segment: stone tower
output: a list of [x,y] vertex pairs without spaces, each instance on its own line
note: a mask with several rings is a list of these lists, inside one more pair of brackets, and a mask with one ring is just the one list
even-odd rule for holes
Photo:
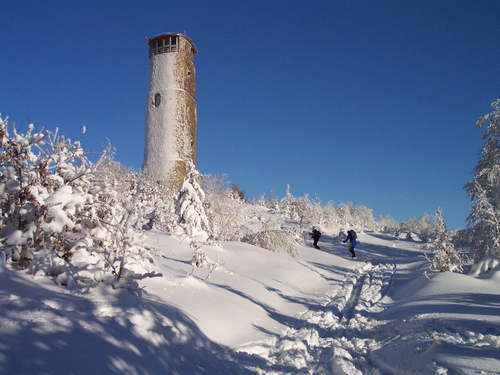
[[170,182],[177,185],[183,180],[186,172],[186,165],[185,160],[190,157],[195,164],[196,133],[195,70],[192,57],[198,52],[190,38],[185,35],[176,33],[166,33],[148,39],[149,51],[148,74],[145,120],[145,139],[143,168],[149,176]]

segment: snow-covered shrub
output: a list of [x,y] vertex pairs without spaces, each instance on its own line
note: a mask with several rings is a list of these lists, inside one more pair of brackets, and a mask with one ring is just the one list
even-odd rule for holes
[[204,205],[209,225],[209,239],[217,244],[221,241],[240,241],[242,234],[240,227],[243,222],[244,218],[241,213],[241,208],[245,201],[238,192],[239,190],[234,188],[234,184],[230,185],[226,180],[226,175],[216,176],[204,176],[204,185],[206,193]]
[[298,258],[300,257],[295,240],[293,235],[282,230],[265,230],[243,237],[242,241],[268,250],[274,252],[288,254],[294,258]]
[[241,203],[245,203],[246,201],[244,190],[233,182],[232,182],[229,188],[231,198]]
[[323,225],[324,223],[323,209],[319,197],[316,197],[314,201],[312,203],[312,222],[317,224],[319,225]]
[[167,181],[161,180],[151,177],[144,171],[141,178],[141,192],[140,201],[147,209],[148,222],[146,225],[146,229],[150,229],[154,226],[167,231],[174,231],[178,224],[178,217],[176,214],[175,205],[176,193],[172,187],[171,183]]
[[323,208],[318,198],[315,202],[311,202],[307,194],[302,197],[296,198],[291,194],[289,185],[287,185],[285,196],[277,203],[274,212],[282,215],[286,218],[299,221],[299,226],[309,226],[313,223],[318,223],[323,222]]
[[207,259],[206,256],[202,250],[200,245],[198,245],[195,249],[193,253],[193,256],[190,262],[190,263],[193,267],[193,269],[196,268],[206,268],[210,267],[210,264]]
[[434,226],[432,215],[425,214],[417,220],[415,217],[410,217],[406,219],[400,224],[400,228],[402,231],[411,232],[417,235],[424,241],[428,241],[435,237],[436,229]]
[[500,267],[500,248],[495,248],[496,255],[486,256],[472,266],[469,275],[475,277],[486,274]]
[[[124,178],[134,173],[125,173],[112,159],[109,146],[95,163],[89,162],[78,142],[73,142],[51,131],[34,133],[34,126],[30,125],[25,135],[19,134],[14,126],[10,137],[7,127],[7,121],[0,120],[0,206],[2,214],[0,220],[0,250],[11,261],[22,267],[29,267],[29,272],[54,276],[57,284],[70,285],[74,282],[91,282],[119,280],[122,285],[126,278],[142,278],[145,270],[153,263],[152,250],[143,240],[137,229],[144,215],[142,207],[131,198],[138,195],[131,190],[137,188],[137,180]],[[135,272],[134,267],[139,268],[142,275]]]
[[74,245],[84,238],[88,229],[94,225],[98,217],[93,215],[90,177],[102,160],[104,153],[96,164],[92,164],[85,156],[79,142],[71,143],[70,140],[49,131],[43,132],[43,127],[38,133],[34,133],[34,125],[30,124],[25,135],[19,134],[13,125],[11,137],[9,134],[7,120],[0,120],[0,203],[2,215],[0,222],[0,235],[2,248],[12,261],[16,261],[22,267],[27,267],[31,262],[34,252],[44,248],[48,249],[66,261],[71,258]]
[[210,263],[201,249],[202,245],[197,242],[197,241],[193,239],[190,246],[194,248],[193,256],[190,263],[192,267],[192,271],[186,276],[189,277],[194,274],[195,270],[198,268],[210,268],[210,271],[203,281],[205,283],[212,274],[218,267],[224,265],[219,262],[219,257],[217,252],[217,262]]
[[430,246],[434,253],[434,257],[430,263],[429,271],[434,272],[448,272],[461,271],[465,261],[455,249],[449,238],[448,230],[447,232],[443,211],[439,208],[433,217],[435,232],[435,237]]
[[128,199],[113,201],[101,207],[106,207],[106,212],[112,212],[113,216],[103,220],[99,220],[98,224],[90,234],[94,244],[88,248],[89,252],[104,260],[106,270],[110,270],[113,278],[118,282],[120,287],[133,288],[135,284],[134,279],[155,276],[153,270],[156,264],[153,256],[157,254],[157,249],[147,243],[143,229],[149,219],[146,214],[147,209],[140,201],[141,190],[139,181],[132,196]]

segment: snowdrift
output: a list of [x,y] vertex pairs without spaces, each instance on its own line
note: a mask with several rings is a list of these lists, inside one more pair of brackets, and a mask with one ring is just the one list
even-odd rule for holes
[[319,251],[307,246],[299,246],[299,259],[239,242],[224,242],[221,247],[204,245],[203,250],[209,261],[221,264],[207,277],[211,269],[192,269],[190,262],[193,250],[176,235],[150,230],[148,240],[158,245],[162,254],[155,259],[162,277],[140,280],[140,289],[134,293],[102,283],[95,286],[73,285],[69,288],[58,286],[47,276],[33,276],[4,264],[0,268],[0,373],[13,374],[374,374],[494,374],[500,372],[500,292],[498,267],[469,275],[453,273],[426,276],[418,268],[426,251],[418,243],[375,232],[358,232],[358,260],[349,259],[346,245],[339,243],[335,232],[323,231]]

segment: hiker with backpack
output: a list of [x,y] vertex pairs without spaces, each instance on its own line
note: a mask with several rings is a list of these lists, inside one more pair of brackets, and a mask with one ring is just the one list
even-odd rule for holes
[[352,258],[356,258],[356,257],[354,249],[356,245],[357,241],[356,242],[357,235],[355,231],[353,230],[349,230],[347,233],[347,238],[342,242],[345,243],[348,241],[350,241],[348,249],[351,253],[352,254]]
[[316,249],[320,249],[320,248],[317,244],[321,236],[321,232],[317,230],[315,226],[313,226],[313,232],[308,234],[312,235],[311,236],[312,239],[313,237],[314,242],[313,244]]

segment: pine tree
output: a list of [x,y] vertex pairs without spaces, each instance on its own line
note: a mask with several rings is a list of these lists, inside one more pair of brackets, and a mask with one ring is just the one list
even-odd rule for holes
[[200,232],[207,232],[209,229],[208,221],[203,204],[205,198],[205,194],[200,184],[201,175],[191,161],[188,161],[186,175],[184,181],[180,184],[177,195],[176,204],[176,212],[178,216],[179,224],[186,232],[190,236],[196,235]]
[[434,222],[433,228],[435,229],[434,236],[435,236],[432,242],[431,247],[434,253],[434,257],[430,264],[429,269],[432,272],[446,272],[461,271],[464,261],[455,249],[449,238],[449,234],[446,228],[444,216],[442,209],[438,208],[433,216]]
[[473,170],[474,178],[464,186],[472,202],[472,209],[467,219],[467,234],[471,244],[477,247],[475,255],[475,261],[479,261],[484,256],[490,254],[492,250],[500,244],[500,152],[500,99],[492,104],[494,111],[481,117],[477,121],[478,129],[482,129],[486,124],[486,129],[483,134],[482,138],[485,142],[480,150],[478,163]]

